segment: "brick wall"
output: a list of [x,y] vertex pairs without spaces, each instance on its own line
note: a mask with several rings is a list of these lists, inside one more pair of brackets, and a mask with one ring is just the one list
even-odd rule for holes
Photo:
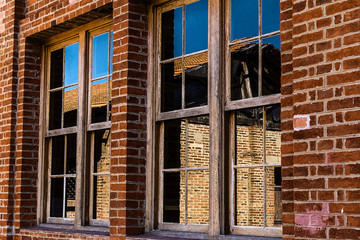
[[283,207],[283,227],[284,239],[304,238],[309,239],[324,239],[328,238],[345,239],[359,238],[360,234],[359,226],[360,202],[359,139],[359,123],[358,100],[360,73],[359,69],[360,37],[359,31],[360,1],[356,0],[320,0],[294,1],[282,0],[281,4],[282,76],[282,125]]

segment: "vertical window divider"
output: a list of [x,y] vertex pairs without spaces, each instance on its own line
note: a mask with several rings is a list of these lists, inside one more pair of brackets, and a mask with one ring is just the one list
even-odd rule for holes
[[163,121],[160,126],[160,132],[159,155],[160,162],[159,173],[159,181],[161,184],[159,194],[159,207],[158,222],[160,225],[163,221],[163,214],[164,194],[164,172],[162,171],[164,168],[164,142],[165,128],[165,124]]
[[67,170],[66,165],[67,167],[67,151],[68,151],[67,147],[68,135],[65,135],[64,138],[64,164],[63,183],[64,184],[63,187],[63,210],[62,217],[65,218],[66,218],[66,188]]
[[[185,122],[185,225],[189,224],[188,223],[188,120],[186,117]],[[180,176],[181,174],[181,169],[180,171]]]
[[93,207],[94,201],[93,203],[94,197],[93,198],[94,188],[94,150],[95,132],[92,132],[90,135],[90,174],[90,184],[89,182],[90,188],[90,192],[89,197],[90,195],[89,202],[89,220],[90,222],[92,218],[93,220]]
[[[46,220],[48,220],[50,216],[50,205],[51,187],[51,177],[50,179],[52,164],[51,160],[48,164],[49,166],[47,170],[47,176],[45,176],[45,178],[47,182],[47,190],[46,203],[46,209],[47,207],[46,214]],[[50,140],[48,142],[48,159],[50,159],[52,154],[52,143],[53,139],[51,137]]]
[[223,42],[223,30],[222,26],[223,12],[223,0],[209,0],[209,26],[208,37],[209,41],[208,48],[209,54],[208,63],[209,95],[208,93],[209,115],[210,151],[209,174],[209,224],[208,235],[211,237],[215,237],[224,232],[224,221],[222,211],[224,211],[224,199],[223,195],[224,185],[223,173],[224,163],[224,113],[224,109],[223,84],[224,80],[222,68],[223,58],[222,46]]
[[263,182],[264,180],[263,187],[263,205],[264,211],[263,215],[264,219],[264,227],[266,227],[266,210],[266,202],[267,204],[266,197],[266,109],[263,105],[262,109],[263,107],[263,165],[264,163],[263,169],[264,175]]
[[86,185],[85,180],[85,172],[87,168],[85,159],[86,159],[85,151],[86,147],[86,127],[87,105],[83,104],[87,96],[86,85],[86,79],[88,79],[86,75],[87,64],[86,63],[86,54],[87,32],[81,31],[79,34],[79,62],[78,85],[78,107],[77,130],[77,146],[84,146],[80,149],[77,147],[76,162],[76,195],[75,209],[77,209],[75,212],[75,228],[84,225],[86,221],[85,216],[86,209],[85,194],[83,194]]

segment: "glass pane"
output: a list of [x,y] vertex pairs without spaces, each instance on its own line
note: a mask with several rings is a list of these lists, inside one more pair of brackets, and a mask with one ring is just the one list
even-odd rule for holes
[[263,156],[264,158],[263,149],[263,117],[262,108],[255,108],[253,109],[246,109],[239,111],[237,111],[236,116],[236,165],[244,165],[263,164]]
[[113,72],[113,59],[112,61],[113,57],[113,31],[111,31],[110,36],[110,74],[114,73]]
[[280,34],[272,37],[266,38],[262,40],[262,87],[263,95],[266,95],[280,93],[280,85],[281,71],[280,48]]
[[64,91],[64,128],[69,127],[76,126],[77,124],[77,119],[78,99],[78,86],[72,86],[74,87],[65,88]]
[[187,146],[187,165],[189,168],[198,167],[205,167],[209,166],[209,120],[208,116],[202,116],[198,117],[188,118],[188,126],[187,133],[188,137]]
[[65,86],[66,86],[77,83],[78,81],[78,77],[79,57],[79,45],[80,44],[76,43],[75,44],[65,47]]
[[266,107],[266,162],[272,164],[281,164],[281,128],[280,123],[281,125],[280,114],[280,104],[276,104],[268,107]]
[[264,226],[264,202],[263,195],[264,171],[262,167],[260,168],[245,168],[235,169],[235,204],[236,208],[235,215],[235,222],[237,226],[255,226],[260,227]]
[[65,217],[68,218],[75,218],[75,201],[76,183],[76,178],[66,178],[66,190],[65,215],[66,213]]
[[94,136],[94,173],[109,173],[110,171],[110,130],[98,130],[100,131],[95,131]]
[[266,170],[266,223],[267,227],[281,227],[282,221],[282,216],[281,193],[281,167],[267,167]]
[[280,1],[278,0],[262,0],[262,34],[270,33],[271,32],[280,30]]
[[173,10],[162,13],[162,27],[161,31],[162,35],[161,55],[162,60],[168,59],[180,56],[182,55],[182,6]]
[[62,91],[60,90],[61,91],[52,92],[50,93],[50,97],[49,116],[49,130],[58,129],[62,128],[61,127],[62,111]]
[[185,151],[180,151],[185,149],[185,120],[172,120],[170,121],[166,121],[164,127],[164,169],[171,168],[176,168],[185,167]]
[[50,89],[61,87],[63,84],[63,49],[61,49],[51,52],[51,57],[50,78]]
[[94,196],[93,203],[93,219],[104,220],[109,220],[109,210],[110,188],[110,176],[108,175],[97,175],[99,176],[94,176],[94,181],[93,198]]
[[69,174],[75,174],[76,172],[76,164],[77,146],[77,135],[75,134],[70,134],[72,135],[67,135],[67,144],[66,163],[66,173]]
[[248,37],[253,37],[258,35],[259,23],[259,11],[258,0],[231,0],[231,41],[232,41]]
[[244,44],[236,44],[231,46],[231,100],[236,100],[248,98],[257,97],[258,95],[258,46],[258,42],[252,42]]
[[[188,191],[187,202],[188,200],[187,219],[187,224],[208,224],[209,222],[209,170],[197,170],[195,171],[188,171],[188,184],[187,182]],[[181,187],[185,186],[182,181],[180,184]]]
[[91,93],[91,123],[103,122],[106,121],[107,110],[107,106],[108,100],[107,102],[108,80],[106,79],[102,79],[104,80],[100,80],[92,82]]
[[208,47],[208,0],[199,0],[195,2],[185,6],[185,54],[187,54],[207,49]]
[[92,78],[96,78],[104,76],[108,74],[109,60],[108,62],[109,54],[109,33],[105,33],[100,35],[93,37],[93,41],[92,68]]
[[63,199],[64,183],[64,179],[62,178],[55,178],[51,179],[51,189],[50,208],[50,217],[63,217]]
[[179,60],[161,65],[161,70],[162,74],[161,79],[161,89],[162,93],[161,96],[161,103],[162,101],[161,108],[162,112],[170,111],[174,110],[181,109],[182,105],[182,62],[180,58]]
[[[179,223],[180,221],[180,172],[165,172],[164,175],[164,199],[163,216],[163,220],[164,222],[168,222]],[[181,210],[183,211],[183,215],[182,216],[184,217],[184,208]],[[181,186],[184,188],[184,185]]]
[[111,114],[112,116],[111,111],[112,109],[111,108],[112,104],[111,106],[112,98],[112,79],[110,76],[109,80],[110,78],[109,83],[109,111],[108,115],[109,119],[107,120],[111,121]]
[[64,159],[65,153],[64,155],[65,149],[65,140],[64,136],[57,136],[59,137],[54,137],[53,136],[52,141],[51,166],[51,175],[59,175],[64,174]]
[[185,108],[207,105],[208,93],[208,52],[193,55],[185,58]]

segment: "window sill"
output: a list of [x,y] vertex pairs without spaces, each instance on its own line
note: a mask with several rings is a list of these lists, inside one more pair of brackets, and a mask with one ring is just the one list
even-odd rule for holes
[[107,227],[93,226],[84,226],[75,228],[73,225],[59,224],[55,224],[43,223],[38,226],[30,228],[23,229],[23,230],[32,231],[37,231],[56,232],[60,233],[77,234],[92,235],[92,236],[96,235],[97,236],[109,236],[109,228]]
[[[125,239],[130,240],[150,240],[152,239],[171,240],[190,239],[195,240],[206,239],[210,239],[206,233],[193,233],[185,232],[165,231],[154,231],[152,232],[137,236],[130,236]],[[229,235],[221,235],[215,239],[232,240],[280,240],[283,238],[281,237],[271,237],[251,236]]]

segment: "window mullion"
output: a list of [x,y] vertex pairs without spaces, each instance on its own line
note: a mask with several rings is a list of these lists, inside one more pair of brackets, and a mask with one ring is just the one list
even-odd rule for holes
[[209,0],[209,62],[209,83],[208,96],[210,119],[210,151],[209,180],[209,201],[210,206],[209,211],[209,236],[218,236],[222,233],[224,233],[224,216],[223,211],[224,201],[223,192],[224,188],[223,185],[224,181],[223,177],[224,159],[224,111],[223,82],[224,78],[222,74],[223,58],[222,45],[223,37],[222,20],[223,16],[222,9],[222,0]]
[[76,167],[76,183],[75,222],[75,226],[78,227],[84,225],[86,221],[85,217],[86,207],[87,206],[84,191],[86,185],[85,180],[86,160],[85,162],[86,157],[85,153],[86,145],[86,122],[87,116],[86,112],[88,107],[85,103],[87,98],[86,83],[87,76],[86,75],[86,46],[87,40],[85,31],[79,32],[79,66],[78,85],[79,89],[78,93],[78,103],[77,134],[77,144]]

